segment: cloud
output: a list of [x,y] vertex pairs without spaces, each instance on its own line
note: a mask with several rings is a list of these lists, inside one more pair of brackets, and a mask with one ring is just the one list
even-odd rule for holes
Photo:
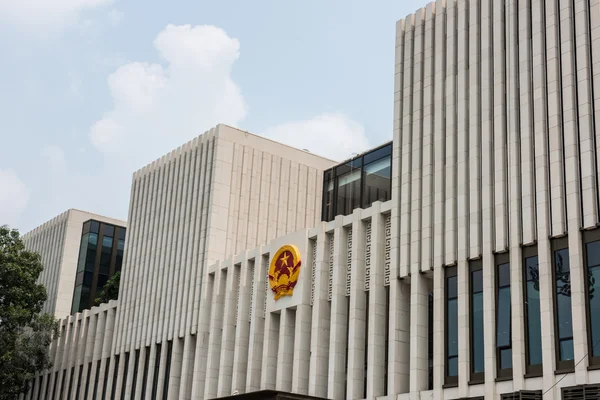
[[124,17],[124,13],[116,9],[113,9],[108,12],[108,19],[112,26],[117,26],[123,21]]
[[12,169],[0,169],[0,225],[8,224],[10,225],[15,224],[19,217],[26,207],[29,200],[29,190]]
[[41,154],[42,158],[48,162],[52,168],[59,170],[63,170],[66,165],[65,155],[62,149],[55,145],[49,145],[42,149]]
[[58,26],[67,23],[73,22],[77,17],[82,12],[110,4],[114,0],[2,0],[0,3],[0,20],[6,20],[21,25],[38,28],[41,27]]
[[154,46],[164,63],[131,62],[121,66],[108,77],[108,85],[113,101],[113,108],[105,113],[103,118],[94,123],[90,129],[90,140],[95,147],[106,154],[117,156],[127,154],[127,161],[135,170],[219,123],[236,125],[246,117],[247,108],[240,89],[231,77],[231,70],[239,55],[239,41],[228,36],[226,32],[214,26],[169,25],[154,39]]
[[315,154],[339,161],[352,157],[352,153],[358,153],[368,150],[370,146],[362,125],[339,113],[325,113],[308,120],[302,121],[294,121],[278,125],[264,132],[264,136],[288,145],[302,149],[306,149]]

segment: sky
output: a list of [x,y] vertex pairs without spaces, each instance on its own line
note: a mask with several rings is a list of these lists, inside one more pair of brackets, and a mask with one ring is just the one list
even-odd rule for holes
[[221,122],[339,161],[392,139],[395,22],[427,4],[429,0],[170,0],[0,0],[0,225],[7,224],[25,233],[71,207],[126,220],[133,172]]

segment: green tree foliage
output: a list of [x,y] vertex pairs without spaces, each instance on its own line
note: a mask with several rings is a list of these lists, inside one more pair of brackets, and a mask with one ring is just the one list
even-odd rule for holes
[[110,301],[110,300],[114,300],[118,299],[119,288],[120,284],[120,271],[117,271],[106,283],[103,287],[99,297],[95,298],[95,304],[96,306],[102,303],[106,303]]
[[50,367],[49,346],[53,339],[58,337],[58,323],[53,316],[39,314],[47,297],[45,286],[35,283],[43,269],[39,254],[26,250],[17,230],[10,229],[6,226],[0,226],[0,400],[16,399],[20,393],[26,393],[29,389],[29,383],[37,373]]

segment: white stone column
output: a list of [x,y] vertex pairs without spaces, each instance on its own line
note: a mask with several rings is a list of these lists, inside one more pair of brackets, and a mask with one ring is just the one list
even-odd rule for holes
[[[383,219],[379,212],[378,202],[373,207],[373,215],[365,234],[365,268],[369,268],[369,296],[368,311],[367,380],[367,398],[373,398],[384,395],[386,388],[385,370],[388,369],[388,383],[390,379],[389,370],[386,364],[386,327],[388,323],[386,316],[390,308],[386,303],[386,292],[389,291],[389,286],[385,287],[384,276],[384,261],[385,256],[382,244],[384,242]],[[397,276],[392,273],[393,278]],[[393,279],[395,283],[398,279]]]
[[222,269],[219,263],[217,272],[216,291],[215,296],[213,297],[211,306],[210,333],[208,344],[208,354],[206,372],[206,381],[204,395],[205,399],[217,397],[218,393],[218,385],[222,332],[225,296],[227,279],[229,274],[226,269]]
[[[249,362],[248,354],[249,349],[251,304],[252,296],[252,282],[254,278],[253,273],[255,266],[255,261],[248,261],[246,253],[241,266],[241,273],[237,308],[238,306],[234,343],[233,366],[231,386],[231,391],[245,392],[247,373]],[[260,257],[257,264],[260,266]]]
[[[119,362],[117,374],[117,381],[115,385],[115,398],[120,397],[120,395],[122,388],[125,384],[125,382],[123,382],[126,359],[125,352],[122,352],[119,357]],[[85,390],[85,383],[81,387],[82,392],[79,393],[84,394]],[[84,373],[86,368],[86,366],[84,363]],[[84,398],[84,395],[80,395],[80,398]],[[83,380],[83,373],[82,378]]]
[[428,284],[427,279],[424,274],[420,273],[411,275],[410,314],[410,382],[410,386],[411,398],[419,398],[419,392],[427,390],[428,386]]
[[159,366],[158,377],[157,376],[158,381],[156,397],[158,399],[162,399],[164,391],[169,390],[165,386],[165,380],[164,378],[167,366],[168,346],[168,342],[165,340],[162,341],[161,348],[160,362]]
[[231,388],[233,369],[233,359],[235,348],[236,314],[237,306],[237,298],[240,281],[240,265],[232,265],[228,268],[227,277],[227,287],[225,296],[223,318],[221,346],[220,347],[220,357],[218,379],[218,393],[219,397],[231,395]]
[[[85,398],[86,387],[86,383],[88,379],[92,379],[93,375],[91,375],[91,369],[88,368],[90,363],[92,362],[92,358],[94,347],[94,338],[96,333],[96,329],[98,322],[98,315],[90,315],[89,318],[86,336],[85,347],[85,353],[83,361],[83,365],[82,382],[80,389],[80,397],[81,399]],[[93,386],[90,381],[88,392],[88,397],[93,387]],[[83,318],[87,318],[87,309],[84,313]]]
[[350,277],[350,295],[348,299],[350,304],[349,311],[347,377],[346,399],[364,399],[365,371],[366,311],[367,306],[366,302],[367,298],[365,290],[365,224],[360,218],[361,209],[355,209],[353,215],[355,222],[352,227],[352,242],[347,248],[351,270]]
[[328,282],[330,251],[330,246],[329,242],[332,237],[328,234],[321,230],[314,244],[316,260],[314,265],[315,271],[315,282],[314,297],[312,309],[312,315],[310,353],[310,364],[309,387],[308,394],[317,397],[326,397],[328,385],[329,343],[330,327],[330,303],[328,300]]
[[347,237],[345,229],[341,226],[343,219],[340,215],[336,219],[337,227],[334,232],[334,248],[332,294],[331,307],[331,325],[329,347],[330,345],[329,358],[330,362],[328,371],[329,381],[328,393],[327,397],[336,399],[345,397],[345,385],[346,375],[345,370],[347,338],[348,299],[345,294]]
[[[252,299],[250,313],[250,325],[247,363],[248,367],[244,392],[256,391],[260,389],[262,370],[263,345],[266,326],[265,325],[265,312],[267,291],[266,286],[266,279],[268,272],[268,256],[257,255],[254,268],[254,273],[252,291]],[[257,254],[263,254],[260,250]]]
[[287,308],[282,310],[281,309],[281,314],[279,334],[279,339],[277,357],[276,391],[291,392],[292,381],[293,363],[295,356],[294,339],[296,316],[296,309]]
[[154,382],[154,372],[156,367],[157,357],[157,345],[153,343],[150,347],[150,351],[149,356],[150,358],[148,364],[148,373],[147,380],[146,389],[144,393],[142,393],[142,399],[151,398]]
[[195,357],[193,377],[192,388],[192,398],[198,398],[204,395],[205,388],[209,333],[210,326],[211,308],[215,284],[216,274],[207,274],[204,279],[202,286],[203,291],[201,304],[199,312],[199,322],[196,333],[196,340]]
[[183,357],[183,339],[179,338],[175,335],[173,339],[171,362],[169,373],[169,386],[168,390],[169,398],[179,398],[180,383],[181,377]]
[[280,323],[280,314],[276,313],[267,313],[265,320],[265,330],[263,348],[262,365],[261,369],[262,369],[260,389],[269,389],[274,390],[276,387],[276,380],[278,365],[278,359]]
[[196,336],[186,335],[184,339],[184,342],[182,358],[181,377],[179,394],[180,398],[187,400],[191,398],[192,380],[192,376],[194,365],[196,342]]
[[390,313],[388,363],[388,395],[395,395],[409,392],[410,388],[409,384],[410,364],[410,285],[401,280],[392,280],[390,283]]
[[294,343],[294,357],[293,362],[292,385],[291,392],[301,394],[308,395],[310,367],[311,341],[311,323],[312,311],[309,305],[302,304],[297,306],[295,314],[296,320],[295,324]]

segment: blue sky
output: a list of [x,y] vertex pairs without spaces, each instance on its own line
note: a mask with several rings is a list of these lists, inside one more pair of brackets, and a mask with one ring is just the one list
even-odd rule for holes
[[1,0],[0,5],[0,53],[3,59],[0,76],[0,224],[9,224],[24,233],[69,208],[77,208],[126,220],[132,172],[220,122],[340,160],[392,138],[393,85],[395,22],[424,5],[429,1],[357,0],[254,1],[204,0],[145,1],[139,0]]

